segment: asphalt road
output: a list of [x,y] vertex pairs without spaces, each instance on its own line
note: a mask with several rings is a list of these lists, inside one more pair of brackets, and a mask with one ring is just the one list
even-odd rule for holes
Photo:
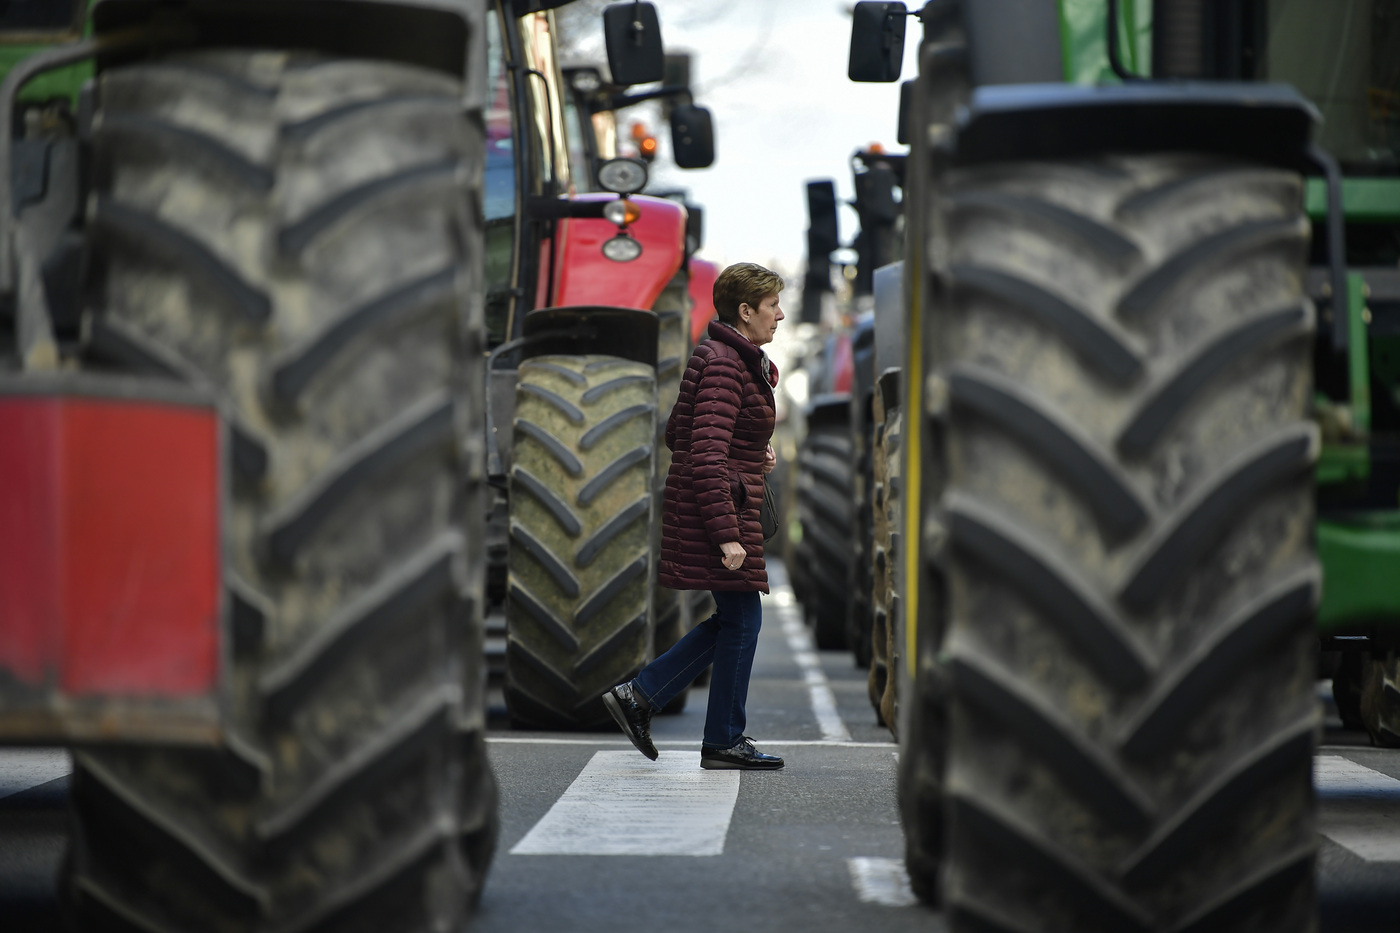
[[[706,699],[704,689],[693,690],[684,712],[653,721],[662,761],[654,767],[614,733],[561,735],[493,730],[489,748],[501,791],[501,838],[473,931],[565,931],[775,929],[814,933],[875,927],[889,932],[944,929],[939,913],[913,903],[902,876],[902,841],[895,799],[896,749],[872,718],[863,677],[846,654],[810,651],[788,594],[780,587],[765,603],[765,624],[750,690],[748,731],[763,749],[785,756],[788,767],[775,773],[701,773],[697,759]],[[1317,759],[1321,845],[1318,874],[1322,931],[1400,931],[1400,751],[1373,749],[1334,720]],[[56,750],[0,750],[0,930],[52,929],[58,924],[54,880],[65,843],[66,758]],[[708,855],[656,854],[662,851],[708,851]]]

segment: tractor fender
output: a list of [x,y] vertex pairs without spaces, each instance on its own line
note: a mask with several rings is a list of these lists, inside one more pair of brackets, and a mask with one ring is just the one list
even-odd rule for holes
[[1080,158],[1104,152],[1141,153],[1186,151],[1246,159],[1297,171],[1311,166],[1306,150],[1312,129],[1320,121],[1319,110],[1290,85],[1219,82],[1142,82],[1128,85],[1085,87],[1063,84],[1035,84],[977,87],[957,120],[954,162],[959,165],[979,165],[993,162]]
[[525,317],[522,360],[549,355],[584,355],[597,354],[615,356],[645,364],[655,369],[657,365],[658,319],[653,311],[622,307],[590,306],[539,308]]
[[29,372],[0,377],[0,503],[0,744],[85,744],[91,742],[153,742],[212,745],[220,741],[228,698],[225,672],[233,645],[222,634],[231,605],[226,598],[222,562],[229,465],[239,446],[212,393],[204,388],[123,374]]
[[892,367],[904,366],[905,330],[906,317],[903,288],[904,262],[901,260],[876,269],[873,276],[874,318],[875,339],[874,356],[874,372],[878,374]]
[[[485,98],[485,70],[477,67],[468,71],[466,62],[485,62],[485,3],[464,3],[459,0],[98,0],[92,11],[93,32],[98,36],[154,24],[191,26],[189,47],[266,46],[313,50],[337,57],[395,61],[439,70],[464,79],[467,110]],[[98,69],[128,62],[150,53],[142,51],[121,51],[98,57]]]
[[[635,196],[630,199],[640,208],[640,217],[626,230],[642,247],[641,255],[629,262],[621,263],[609,259],[601,253],[603,243],[619,233],[617,226],[602,218],[566,218],[558,222],[555,304],[559,306],[608,306],[614,308],[651,309],[664,288],[681,268],[685,258],[685,231],[687,214],[683,206],[670,200],[646,196]],[[576,197],[578,202],[615,200],[612,194],[586,194]]]

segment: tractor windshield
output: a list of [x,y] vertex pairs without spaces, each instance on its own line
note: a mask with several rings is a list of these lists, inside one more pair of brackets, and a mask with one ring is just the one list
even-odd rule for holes
[[568,133],[568,153],[572,179],[576,192],[582,193],[595,190],[592,182],[593,172],[587,148],[586,134],[590,131],[588,114],[578,106],[573,93],[562,93],[565,123]]
[[488,100],[487,105],[484,215],[486,223],[485,285],[488,346],[495,347],[518,334],[518,315],[533,306],[535,283],[540,281],[536,268],[549,237],[543,223],[520,208],[528,198],[572,195],[571,135],[563,105],[562,80],[558,64],[552,13],[540,12],[514,17],[504,13],[511,5],[497,3],[492,6],[488,28]]
[[1319,144],[1336,156],[1350,174],[1400,174],[1400,0],[1268,0],[1264,79],[1292,84],[1320,108],[1325,121],[1318,134]]

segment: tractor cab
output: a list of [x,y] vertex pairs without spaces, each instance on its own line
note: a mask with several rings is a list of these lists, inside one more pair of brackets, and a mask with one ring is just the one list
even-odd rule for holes
[[494,3],[488,16],[488,107],[486,176],[487,258],[487,323],[492,347],[523,336],[526,315],[537,308],[594,303],[648,310],[685,258],[686,211],[677,203],[640,194],[647,183],[647,158],[618,159],[617,109],[648,100],[684,96],[687,101],[671,108],[673,150],[680,168],[707,167],[713,160],[713,134],[708,111],[689,102],[689,88],[668,85],[628,95],[628,86],[662,80],[660,35],[654,7],[642,3],[636,22],[647,24],[631,38],[632,19],[613,29],[624,4],[614,4],[604,16],[613,79],[606,82],[600,68],[560,68],[555,19],[537,3]]
[[487,529],[487,653],[490,681],[501,686],[511,723],[534,728],[581,728],[609,721],[598,697],[685,633],[683,599],[656,584],[651,534],[659,525],[659,494],[670,460],[654,426],[669,414],[690,347],[687,259],[696,246],[697,228],[682,201],[643,194],[650,173],[645,145],[635,157],[620,157],[616,110],[651,99],[675,101],[670,109],[673,153],[680,167],[703,167],[713,160],[713,135],[708,112],[692,103],[687,86],[668,84],[630,92],[666,79],[657,9],[650,3],[616,3],[603,10],[609,78],[599,69],[562,69],[553,3],[497,1],[488,14],[485,290],[490,424],[486,436],[488,474],[495,494]]

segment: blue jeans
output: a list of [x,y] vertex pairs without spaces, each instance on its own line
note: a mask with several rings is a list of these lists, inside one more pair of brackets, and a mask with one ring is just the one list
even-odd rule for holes
[[717,612],[694,628],[668,651],[645,668],[634,678],[633,685],[657,711],[689,685],[708,666],[713,663],[703,744],[705,748],[733,748],[743,736],[746,723],[745,702],[761,624],[761,604],[759,591],[713,591]]

